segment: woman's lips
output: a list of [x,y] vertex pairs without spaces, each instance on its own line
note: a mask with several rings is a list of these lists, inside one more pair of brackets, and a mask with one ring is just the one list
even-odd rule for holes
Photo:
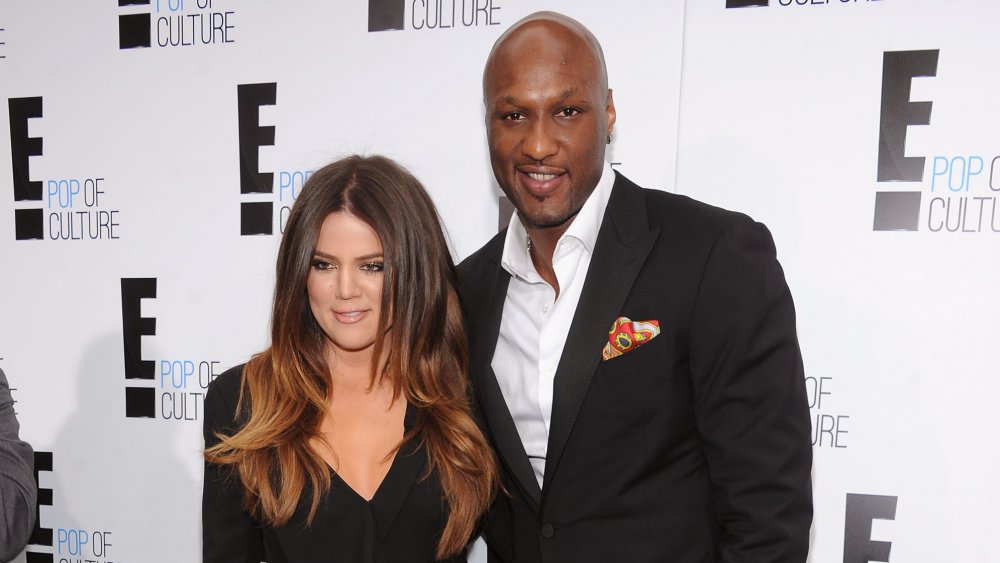
[[346,324],[353,324],[361,321],[367,315],[368,311],[366,310],[352,310],[348,311],[332,311],[339,322]]

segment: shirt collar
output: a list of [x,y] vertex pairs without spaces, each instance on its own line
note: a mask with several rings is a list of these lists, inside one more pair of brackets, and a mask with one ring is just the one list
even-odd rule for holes
[[[614,183],[615,175],[609,163],[605,161],[599,182],[567,229],[560,239],[573,238],[579,241],[588,253],[592,254]],[[513,276],[534,280],[538,277],[528,251],[528,238],[524,227],[516,211],[511,217],[505,239],[501,260],[502,267]]]

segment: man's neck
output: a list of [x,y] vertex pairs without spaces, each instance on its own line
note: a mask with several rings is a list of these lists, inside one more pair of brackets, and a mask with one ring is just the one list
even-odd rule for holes
[[559,284],[553,266],[554,251],[559,240],[568,229],[574,217],[570,219],[563,224],[556,227],[546,228],[530,228],[525,225],[525,230],[528,236],[528,248],[531,259],[536,271],[555,291],[557,298],[560,291]]

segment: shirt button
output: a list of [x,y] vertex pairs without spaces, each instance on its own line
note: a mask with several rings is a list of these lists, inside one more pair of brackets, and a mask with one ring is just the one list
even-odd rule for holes
[[545,313],[547,313],[549,309],[549,307],[548,305],[544,305],[542,308],[542,312]]
[[540,532],[541,536],[547,539],[552,538],[555,530],[551,524],[546,524],[541,527]]

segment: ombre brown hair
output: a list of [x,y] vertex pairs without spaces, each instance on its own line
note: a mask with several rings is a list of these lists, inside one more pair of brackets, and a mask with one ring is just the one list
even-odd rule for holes
[[[468,356],[464,325],[457,292],[455,270],[435,208],[425,189],[410,173],[388,158],[351,156],[322,167],[307,180],[290,212],[277,258],[270,347],[254,357],[245,365],[238,409],[246,419],[242,428],[205,451],[208,462],[231,466],[245,488],[244,508],[263,522],[277,527],[288,522],[307,486],[312,490],[309,524],[330,485],[329,467],[310,445],[328,408],[331,377],[324,353],[327,339],[312,314],[307,298],[306,283],[322,221],[331,213],[348,212],[373,227],[382,244],[385,271],[377,333],[373,349],[372,384],[384,382],[418,410],[416,422],[402,441],[420,440],[429,455],[426,476],[437,470],[449,514],[436,551],[439,559],[461,552],[496,492],[498,479],[494,456],[470,413],[467,378]],[[378,358],[384,358],[384,369],[378,369]]]

